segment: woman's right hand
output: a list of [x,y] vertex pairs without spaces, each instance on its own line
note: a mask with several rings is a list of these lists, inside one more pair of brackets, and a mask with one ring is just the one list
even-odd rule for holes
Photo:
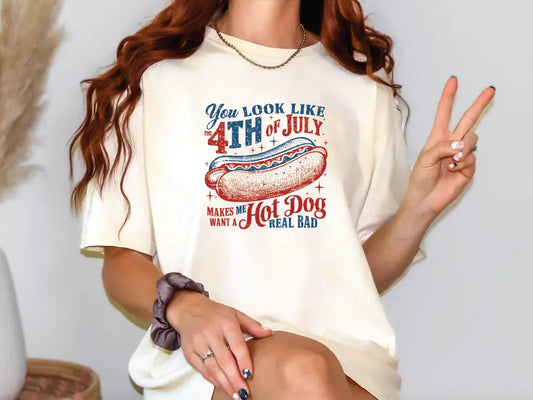
[[[184,290],[176,293],[167,308],[167,320],[180,334],[182,347],[186,360],[209,381],[214,385],[234,399],[245,399],[250,392],[243,375],[242,371],[247,368],[253,375],[253,368],[249,350],[244,339],[243,332],[259,338],[270,336],[273,331],[262,327],[260,323],[240,311],[212,300],[197,292]],[[206,354],[210,350],[215,354],[202,361],[202,356]],[[246,390],[246,395],[242,396],[237,395],[241,389]]]

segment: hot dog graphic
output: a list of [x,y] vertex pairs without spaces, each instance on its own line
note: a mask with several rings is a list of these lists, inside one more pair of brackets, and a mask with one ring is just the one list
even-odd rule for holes
[[297,190],[317,180],[324,173],[326,166],[327,152],[324,147],[316,146],[309,138],[294,138],[264,152],[253,155],[221,156],[214,159],[209,166],[209,170],[204,178],[208,187],[216,191],[219,197],[227,201],[242,202],[263,200],[283,195]]

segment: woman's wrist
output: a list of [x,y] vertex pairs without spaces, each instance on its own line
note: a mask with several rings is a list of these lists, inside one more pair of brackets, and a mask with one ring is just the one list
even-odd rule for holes
[[[150,335],[154,344],[167,350],[174,351],[181,347],[181,336],[174,326],[167,318],[168,307],[172,301],[176,296],[175,304],[181,304],[184,299],[175,295],[180,292],[196,292],[208,298],[210,294],[205,290],[203,285],[178,272],[169,272],[156,281],[157,293],[157,298],[154,302],[153,307],[153,313],[154,319],[150,328]],[[176,317],[179,313],[168,313]],[[179,324],[175,320],[174,324]]]
[[403,219],[409,222],[408,226],[416,225],[420,225],[424,226],[429,227],[438,216],[437,212],[427,209],[423,207],[418,203],[409,202],[404,198],[399,207],[397,213],[401,215]]
[[193,303],[199,300],[207,299],[204,295],[198,292],[187,290],[180,290],[175,293],[170,301],[166,310],[166,318],[170,325],[174,326],[174,329],[179,330],[180,323],[179,318],[182,314],[183,310],[190,310],[194,307]]

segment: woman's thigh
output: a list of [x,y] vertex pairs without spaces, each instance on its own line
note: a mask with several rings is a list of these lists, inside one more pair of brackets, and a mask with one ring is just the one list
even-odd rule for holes
[[[249,348],[254,368],[253,377],[247,381],[251,391],[249,400],[266,400],[283,398],[286,392],[298,390],[292,393],[302,398],[311,398],[304,394],[306,390],[313,393],[324,390],[325,397],[355,400],[378,400],[345,374],[337,358],[327,347],[313,339],[283,331],[275,331],[273,335],[265,338],[257,339],[251,339],[246,342]],[[229,396],[217,388],[213,392],[212,400],[231,400]]]
[[362,387],[356,382],[352,379],[346,375],[345,376],[348,382],[351,392],[352,392],[353,400],[376,400],[378,399]]

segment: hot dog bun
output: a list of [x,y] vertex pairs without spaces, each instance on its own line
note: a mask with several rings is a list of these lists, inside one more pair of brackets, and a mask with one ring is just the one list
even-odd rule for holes
[[205,178],[206,185],[216,191],[220,198],[229,201],[241,202],[262,200],[279,196],[295,191],[317,180],[322,174],[326,167],[327,152],[325,148],[316,146],[312,141],[306,138],[295,138],[265,152],[253,155],[239,156],[222,156],[214,159]]

